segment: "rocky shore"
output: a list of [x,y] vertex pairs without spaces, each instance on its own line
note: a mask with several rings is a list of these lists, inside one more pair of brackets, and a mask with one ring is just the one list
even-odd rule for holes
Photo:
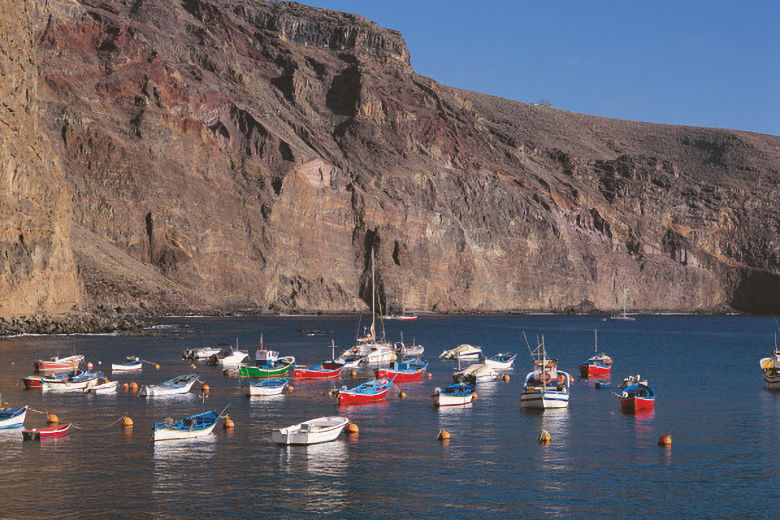
[[149,325],[149,319],[137,314],[124,312],[120,309],[97,308],[92,311],[83,311],[58,315],[36,315],[7,318],[0,317],[0,336],[8,336],[24,334],[66,334],[89,333],[109,333],[127,331],[135,331]]

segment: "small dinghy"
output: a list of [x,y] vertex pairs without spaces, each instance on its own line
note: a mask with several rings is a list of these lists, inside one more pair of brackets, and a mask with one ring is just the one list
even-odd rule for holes
[[594,356],[591,357],[584,363],[579,366],[580,376],[584,378],[610,376],[613,363],[613,361],[611,357],[603,353],[598,353],[597,332],[595,329],[594,334],[595,339],[594,344]]
[[642,380],[639,374],[635,376],[628,376],[619,387],[622,391],[620,397],[620,401],[622,412],[631,413],[650,411],[654,409],[655,393],[646,380]]
[[5,429],[18,428],[22,427],[26,416],[27,406],[19,408],[14,408],[0,411],[0,429]]
[[485,359],[484,363],[495,370],[508,370],[512,368],[517,355],[518,354],[506,352],[504,353],[500,353]]
[[428,365],[427,361],[412,357],[414,358],[405,359],[399,362],[391,362],[388,366],[376,368],[375,373],[377,378],[385,378],[392,379],[395,383],[399,383],[417,381],[421,381],[427,369]]
[[245,387],[245,394],[249,396],[264,396],[277,395],[282,393],[288,382],[287,378],[274,378],[252,383]]
[[74,377],[81,376],[85,371],[78,369],[66,373],[48,376],[38,375],[33,375],[22,378],[26,390],[27,389],[42,389],[44,382],[55,382],[62,379],[66,379]]
[[192,415],[176,421],[169,418],[165,421],[154,423],[154,441],[185,439],[197,438],[206,436],[212,433],[212,431],[220,418],[220,414],[215,410]]
[[182,354],[182,359],[189,359],[193,360],[208,359],[214,355],[218,355],[222,351],[223,347],[229,347],[229,344],[221,344],[216,347],[204,347],[189,349],[185,350]]
[[304,422],[284,428],[272,431],[271,436],[274,443],[288,445],[294,444],[303,445],[316,444],[335,440],[349,422],[349,419],[343,417],[334,416],[330,417],[323,417]]
[[103,372],[85,372],[79,375],[65,378],[59,378],[51,380],[47,379],[42,379],[42,392],[64,393],[75,392],[81,393],[86,389],[94,386],[99,378],[103,376]]
[[312,367],[298,366],[294,367],[293,375],[297,379],[339,379],[341,371],[345,366],[345,363],[341,362],[335,360],[335,343],[332,339],[332,353],[331,360],[320,363]]
[[214,354],[208,358],[208,365],[217,365],[225,367],[238,366],[248,357],[248,352],[236,349],[232,347],[227,347],[218,354]]
[[81,362],[84,360],[84,355],[74,355],[62,358],[55,356],[48,360],[37,360],[34,364],[35,369],[37,372],[50,375],[62,373],[76,370]]
[[63,437],[67,435],[71,425],[69,422],[64,424],[53,424],[47,427],[39,428],[23,429],[22,433],[24,440],[40,440]]
[[143,361],[139,358],[135,356],[127,356],[125,362],[117,364],[112,364],[112,372],[122,372],[141,371],[143,367]]
[[101,394],[112,394],[117,392],[118,381],[110,381],[105,377],[101,377],[96,380],[95,384],[84,389],[84,393]]
[[473,384],[466,382],[461,382],[447,386],[443,389],[437,389],[432,396],[434,406],[437,407],[459,405],[464,405],[472,402],[477,389]]
[[339,391],[338,396],[339,405],[368,403],[381,400],[385,398],[387,394],[393,386],[393,379],[381,378],[364,383],[352,389]]
[[482,357],[482,348],[478,346],[473,346],[469,344],[461,344],[459,346],[441,353],[439,357],[443,359],[460,360],[474,359],[475,360]]
[[158,385],[143,385],[139,391],[139,396],[161,396],[181,394],[187,393],[199,378],[198,374],[182,375],[164,382]]
[[496,379],[498,375],[496,371],[490,366],[485,363],[480,363],[476,364],[473,364],[462,370],[458,371],[453,374],[453,378],[455,382],[466,381],[473,383],[486,382],[492,381]]

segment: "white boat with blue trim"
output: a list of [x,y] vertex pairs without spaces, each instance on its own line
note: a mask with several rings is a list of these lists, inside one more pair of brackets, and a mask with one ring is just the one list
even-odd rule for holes
[[26,416],[27,406],[19,408],[14,408],[0,411],[0,429],[5,429],[20,428],[22,427]]
[[139,391],[139,396],[161,396],[183,394],[188,392],[199,378],[198,374],[182,375],[164,382],[158,385],[143,385]]
[[548,359],[544,345],[544,340],[542,336],[542,342],[532,353],[534,370],[527,374],[521,395],[521,407],[526,408],[546,409],[555,408],[567,408],[569,401],[569,390],[571,383],[571,376],[566,372],[558,370],[557,359]]
[[192,415],[176,421],[169,418],[165,421],[154,423],[154,441],[185,439],[189,439],[203,437],[211,434],[215,426],[218,422],[221,416],[215,409],[210,411]]
[[336,416],[322,417],[287,427],[272,431],[272,441],[278,444],[291,445],[291,444],[306,445],[327,442],[335,440],[349,422],[348,418]]

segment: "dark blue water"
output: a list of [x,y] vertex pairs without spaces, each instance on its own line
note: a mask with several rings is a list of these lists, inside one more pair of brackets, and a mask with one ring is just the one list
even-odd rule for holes
[[[767,518],[780,497],[775,478],[780,470],[780,394],[764,391],[758,360],[771,352],[776,317],[639,317],[636,322],[604,322],[598,317],[515,316],[511,317],[424,317],[413,323],[387,323],[388,337],[424,344],[433,379],[402,385],[408,397],[402,400],[393,392],[387,402],[339,409],[327,390],[353,381],[295,383],[294,392],[275,398],[244,398],[236,379],[223,376],[219,368],[199,363],[197,371],[212,388],[206,407],[221,409],[228,404],[236,429],[228,434],[221,427],[206,441],[152,444],[151,422],[198,412],[202,405],[196,393],[181,397],[145,399],[122,393],[114,396],[54,395],[19,389],[18,379],[32,372],[32,360],[75,350],[106,366],[132,353],[160,363],[160,371],[145,367],[142,374],[115,377],[122,382],[156,383],[190,370],[179,354],[186,348],[227,341],[254,351],[262,331],[266,345],[310,365],[330,356],[330,337],[306,337],[295,332],[299,327],[333,330],[336,343],[343,348],[354,343],[356,318],[302,318],[169,319],[155,336],[20,337],[0,341],[0,391],[8,402],[54,413],[80,427],[65,439],[23,443],[19,430],[0,432],[2,517],[21,517],[45,510],[63,518],[256,518],[260,517],[403,518],[593,517],[678,518],[687,515],[710,518]],[[593,329],[598,327],[600,349],[614,356],[613,386],[627,375],[639,373],[648,378],[658,394],[655,413],[637,416],[621,414],[617,396],[580,379],[573,385],[569,409],[530,413],[520,409],[521,383],[531,364],[521,331],[533,342],[543,333],[548,351],[570,373],[593,353]],[[473,405],[436,410],[430,404],[432,389],[448,384],[456,363],[440,361],[437,354],[460,343],[480,344],[488,354],[511,349],[520,353],[510,381],[479,385],[479,398]],[[270,430],[322,415],[347,415],[361,430],[357,437],[310,447],[277,447],[270,442]],[[136,424],[128,436],[117,426],[106,427],[126,412]],[[657,447],[657,438],[669,430],[674,438],[671,450]],[[535,440],[542,427],[553,435],[549,446],[539,446]],[[439,428],[447,428],[453,437],[444,445],[436,439]],[[43,424],[44,416],[29,412],[27,426]]]

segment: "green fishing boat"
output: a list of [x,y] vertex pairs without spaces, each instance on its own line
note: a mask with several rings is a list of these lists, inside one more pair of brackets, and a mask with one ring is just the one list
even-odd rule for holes
[[290,370],[294,369],[296,359],[292,356],[279,357],[278,352],[264,349],[258,349],[256,353],[256,366],[246,365],[242,364],[239,368],[239,378],[246,378],[277,377],[287,374]]

